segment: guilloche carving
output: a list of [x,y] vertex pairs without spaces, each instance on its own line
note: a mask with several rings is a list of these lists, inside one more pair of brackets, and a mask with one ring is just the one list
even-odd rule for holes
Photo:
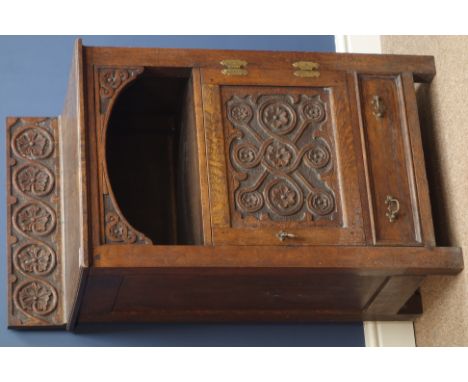
[[326,93],[315,92],[311,95],[305,94],[296,95],[286,94],[240,94],[249,91],[241,90],[239,94],[234,94],[225,101],[226,118],[229,122],[227,147],[229,152],[229,173],[231,177],[231,190],[234,204],[233,209],[243,218],[254,217],[258,220],[282,221],[286,217],[290,220],[304,221],[309,215],[313,220],[325,217],[330,221],[336,220],[336,211],[335,193],[327,180],[334,165],[334,159],[330,148],[333,138],[329,130],[327,114],[327,104],[321,97],[326,97]]

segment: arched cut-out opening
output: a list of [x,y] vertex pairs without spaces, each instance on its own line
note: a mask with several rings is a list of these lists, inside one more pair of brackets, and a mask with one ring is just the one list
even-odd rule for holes
[[110,182],[118,207],[130,225],[152,240],[153,244],[201,244],[203,235],[200,221],[201,209],[198,168],[198,161],[191,72],[186,69],[169,70],[146,68],[143,75],[128,85],[120,94],[114,104],[108,123],[106,135],[106,162]]

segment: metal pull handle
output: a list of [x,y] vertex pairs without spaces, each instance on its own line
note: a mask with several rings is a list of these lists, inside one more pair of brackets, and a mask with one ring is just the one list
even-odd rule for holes
[[398,200],[390,195],[387,195],[385,202],[385,203],[388,207],[387,206],[388,213],[387,211],[386,215],[390,223],[394,222],[400,209],[400,204]]
[[284,241],[287,238],[295,238],[296,236],[296,235],[283,231],[281,231],[276,235],[280,241]]
[[384,116],[385,110],[385,105],[381,97],[377,95],[374,95],[372,98],[371,102],[373,109],[373,115],[377,118],[381,118]]

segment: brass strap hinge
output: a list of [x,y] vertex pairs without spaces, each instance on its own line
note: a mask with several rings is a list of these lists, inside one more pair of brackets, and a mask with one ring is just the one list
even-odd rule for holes
[[320,76],[320,72],[318,71],[319,65],[318,63],[306,61],[300,61],[292,64],[293,67],[300,70],[298,70],[294,71],[294,75],[300,77],[318,77]]
[[246,67],[248,63],[246,61],[234,59],[228,59],[220,62],[220,64],[226,67],[226,68],[221,71],[223,75],[236,75],[240,76],[249,74],[248,73],[248,71],[244,68]]

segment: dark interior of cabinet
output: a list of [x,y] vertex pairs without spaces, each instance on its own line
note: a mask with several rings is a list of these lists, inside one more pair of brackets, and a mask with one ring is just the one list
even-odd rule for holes
[[106,157],[108,173],[112,190],[122,214],[133,227],[152,240],[153,244],[201,244],[203,235],[200,221],[201,207],[199,184],[198,165],[193,88],[190,70],[162,70],[146,68],[143,75],[131,83],[122,91],[114,104],[107,129],[106,140]]

